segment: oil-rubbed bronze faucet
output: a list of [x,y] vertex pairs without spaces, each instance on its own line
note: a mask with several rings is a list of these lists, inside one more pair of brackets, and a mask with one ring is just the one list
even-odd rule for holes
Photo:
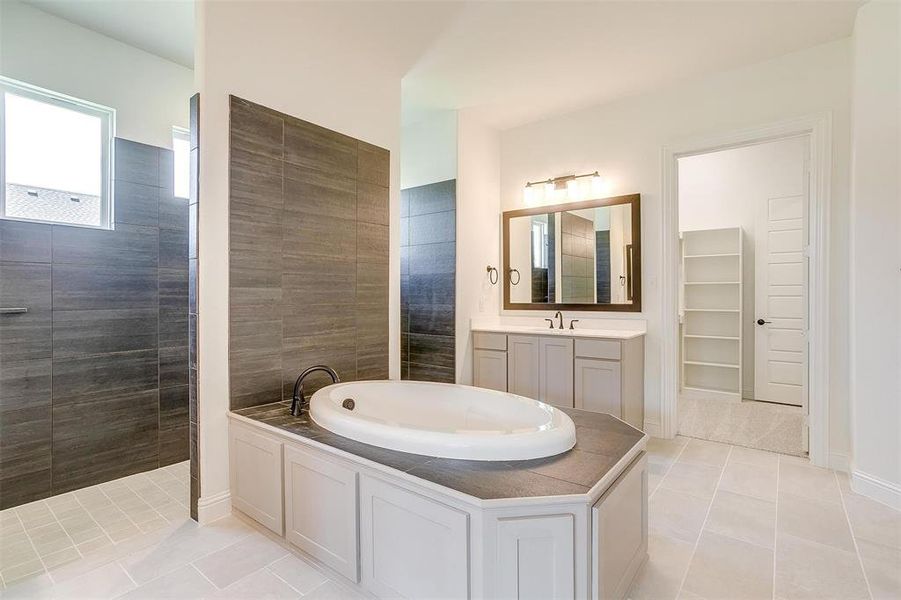
[[303,383],[305,378],[313,372],[321,371],[327,373],[331,378],[334,384],[340,381],[336,372],[330,367],[323,365],[316,365],[306,369],[300,374],[295,383],[291,408],[291,414],[294,416],[301,416],[305,400],[303,389]]
[[553,318],[559,318],[559,324],[558,329],[564,329],[563,322],[563,315],[561,311],[557,311]]

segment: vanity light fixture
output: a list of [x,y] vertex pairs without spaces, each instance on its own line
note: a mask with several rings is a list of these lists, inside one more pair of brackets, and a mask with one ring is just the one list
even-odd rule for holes
[[[572,201],[583,200],[590,196],[598,197],[603,192],[603,182],[598,171],[585,174],[560,176],[541,181],[527,182],[524,188],[523,198],[526,206],[534,206],[540,204],[543,200],[566,201]],[[582,181],[590,178],[590,182]],[[586,187],[583,183],[590,183]]]

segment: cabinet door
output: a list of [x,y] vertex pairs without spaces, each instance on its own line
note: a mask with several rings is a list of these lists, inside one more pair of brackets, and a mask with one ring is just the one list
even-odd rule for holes
[[540,338],[540,400],[554,405],[566,407],[573,407],[573,340],[569,338]]
[[282,535],[283,508],[281,483],[282,473],[282,443],[270,437],[253,431],[232,422],[230,426],[230,445],[231,497],[233,506],[278,534]]
[[357,471],[308,449],[290,446],[285,446],[285,473],[286,539],[303,550],[353,581],[358,582]]
[[507,391],[507,353],[504,351],[477,349],[473,351],[473,380],[474,386],[502,391]]
[[469,548],[468,517],[466,513],[388,483],[362,475],[361,485],[361,541],[362,585],[378,598],[441,599],[462,599],[470,597],[469,582]]
[[539,378],[540,349],[539,338],[534,336],[508,335],[508,391],[523,396],[536,399],[540,396]]
[[572,600],[575,595],[574,519],[572,514],[502,519],[498,524],[498,548],[497,579],[500,598],[545,600],[558,599]]
[[586,410],[611,414],[617,417],[622,417],[621,398],[621,371],[620,362],[596,359],[575,358],[575,407]]
[[636,573],[647,558],[648,540],[648,525],[647,460],[642,453],[604,494],[592,508],[592,574],[594,598],[606,600],[624,598]]

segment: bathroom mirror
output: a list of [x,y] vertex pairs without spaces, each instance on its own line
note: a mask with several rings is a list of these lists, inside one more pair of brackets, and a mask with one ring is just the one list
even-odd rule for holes
[[641,310],[641,260],[640,195],[635,194],[586,201],[503,212],[504,265],[502,270],[504,285],[504,308],[508,310],[569,310],[637,312]]

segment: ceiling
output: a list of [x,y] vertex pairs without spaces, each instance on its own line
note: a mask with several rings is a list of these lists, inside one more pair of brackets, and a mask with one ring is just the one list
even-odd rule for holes
[[[322,26],[324,40],[331,34],[356,47],[355,53],[375,66],[391,63],[403,68],[403,120],[408,125],[437,109],[469,109],[491,126],[504,129],[557,114],[649,91],[717,71],[751,64],[850,35],[859,0],[602,1],[432,2],[423,0],[416,2],[337,2],[331,5],[338,21]],[[188,67],[193,67],[194,27],[194,0],[24,0],[32,6]]]
[[51,14],[189,68],[193,68],[194,46],[194,0],[23,0],[27,4]]

